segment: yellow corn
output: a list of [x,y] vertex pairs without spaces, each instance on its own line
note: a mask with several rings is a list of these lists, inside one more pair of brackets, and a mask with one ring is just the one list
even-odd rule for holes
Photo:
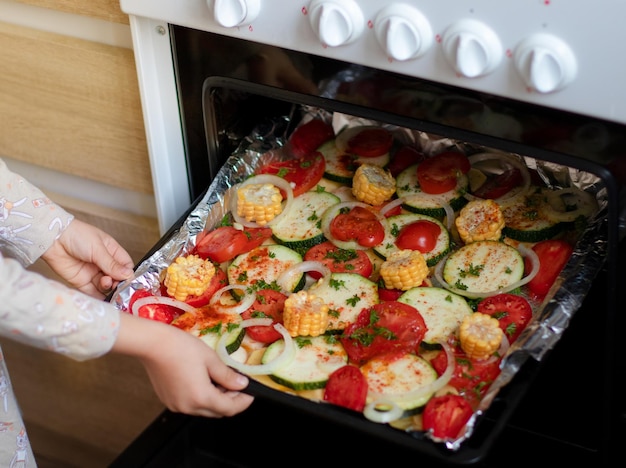
[[264,184],[247,184],[237,190],[238,203],[237,204],[237,214],[249,222],[255,222],[260,225],[265,225],[281,213],[282,209],[281,203],[283,198],[278,187],[269,183]]
[[459,330],[459,336],[461,347],[468,356],[473,359],[488,359],[500,346],[503,335],[499,322],[496,318],[489,315],[476,312],[464,318]]
[[205,260],[196,255],[190,255],[176,258],[175,262],[168,266],[164,280],[168,295],[178,300],[183,301],[190,295],[201,295],[208,287],[215,274],[215,267],[210,260]]
[[504,216],[499,205],[493,200],[487,199],[485,200],[472,200],[463,207],[455,221],[456,226],[461,240],[465,243],[487,240],[500,240],[505,223]]
[[389,172],[378,166],[369,164],[362,164],[356,171],[352,183],[352,192],[356,199],[362,202],[375,206],[381,205],[392,197],[396,189],[396,183],[394,178]]
[[328,307],[321,298],[309,293],[304,290],[302,290],[297,293],[291,294],[285,301],[283,311],[283,323],[286,329],[292,337],[301,336],[317,336],[323,334],[326,330],[329,322]]
[[387,289],[394,289],[407,290],[421,285],[428,275],[429,271],[425,258],[420,251],[404,249],[396,251],[390,254],[380,267],[380,275],[384,282]]

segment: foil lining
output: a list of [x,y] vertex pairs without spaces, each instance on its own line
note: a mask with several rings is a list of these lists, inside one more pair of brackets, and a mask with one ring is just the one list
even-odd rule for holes
[[[536,170],[547,185],[554,188],[578,187],[594,195],[600,210],[591,218],[581,234],[570,259],[543,303],[539,304],[527,297],[536,313],[520,337],[510,347],[501,365],[502,371],[485,396],[460,437],[444,443],[447,449],[455,451],[472,435],[475,426],[503,387],[509,383],[529,357],[540,361],[557,343],[584,299],[594,279],[605,263],[608,247],[607,230],[607,193],[600,180],[594,175],[558,165],[537,160],[524,156],[527,166]],[[134,277],[118,286],[110,301],[121,310],[127,311],[130,298],[137,289],[147,289],[158,295],[162,277],[169,264],[177,257],[191,250],[198,235],[204,230],[210,230],[217,226],[230,208],[234,186],[254,174],[256,168],[273,159],[283,160],[291,157],[284,133],[289,116],[264,122],[242,141],[238,148],[226,161],[199,202],[191,210],[181,225],[162,241],[162,245],[137,266]],[[332,114],[322,109],[300,106],[304,114],[301,123],[317,117],[333,124],[336,134],[342,129],[360,125],[378,125],[390,129],[398,141],[413,145],[428,155],[446,149],[457,148],[469,154],[493,150],[472,145],[440,136],[337,113]]]

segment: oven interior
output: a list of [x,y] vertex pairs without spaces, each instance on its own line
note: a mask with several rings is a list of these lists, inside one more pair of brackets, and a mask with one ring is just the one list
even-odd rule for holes
[[[539,362],[528,358],[515,378],[492,405],[474,435],[454,454],[441,449],[429,442],[400,437],[383,426],[366,429],[347,412],[338,423],[337,413],[311,412],[307,402],[284,400],[258,386],[250,388],[259,398],[250,410],[239,416],[218,420],[208,420],[164,412],[116,461],[112,466],[255,466],[276,458],[271,452],[288,446],[306,449],[309,441],[322,439],[327,442],[357,438],[359,447],[375,447],[375,452],[352,449],[333,451],[333,459],[337,464],[427,457],[436,466],[472,464],[480,466],[500,466],[512,457],[534,463],[537,453],[547,450],[552,460],[606,462],[617,454],[617,441],[624,435],[623,404],[617,398],[617,381],[624,353],[617,341],[623,322],[618,305],[624,294],[619,288],[619,265],[626,261],[624,243],[620,241],[620,198],[623,194],[619,172],[626,159],[623,148],[626,132],[623,125],[535,106],[315,56],[282,50],[305,76],[325,91],[319,96],[295,91],[287,86],[269,86],[249,71],[244,52],[249,45],[239,39],[224,37],[170,25],[174,49],[186,52],[177,54],[176,67],[189,175],[194,199],[202,196],[224,161],[252,129],[269,116],[291,115],[285,130],[286,135],[297,125],[301,108],[317,107],[401,126],[578,168],[599,176],[608,192],[606,235],[608,241],[607,258],[584,301],[555,348]],[[268,437],[250,436],[266,426],[277,435]],[[240,450],[242,437],[251,450]],[[207,45],[220,43],[219,52]]]

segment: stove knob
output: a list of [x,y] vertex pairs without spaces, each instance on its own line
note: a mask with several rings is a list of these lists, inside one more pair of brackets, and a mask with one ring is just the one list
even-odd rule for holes
[[498,37],[490,27],[481,22],[470,19],[463,19],[451,25],[444,33],[442,40],[442,44],[445,56],[457,73],[468,78],[475,78],[492,72],[502,60],[503,52],[501,43]]
[[429,22],[423,14],[414,7],[404,4],[390,4],[378,13],[374,22],[374,28],[377,39],[388,56],[396,60],[401,61],[412,59],[424,54],[431,47],[433,34]]
[[333,47],[349,44],[358,38],[364,30],[365,23],[363,14],[357,3],[353,0],[313,0],[310,4],[308,10],[308,14],[311,26],[322,43],[322,44]]
[[[243,25],[251,23],[258,15],[260,11],[261,0],[214,0],[214,18],[221,26],[229,28]],[[208,0],[209,4],[213,1]]]
[[513,56],[515,66],[528,88],[541,93],[548,93],[560,90],[572,82],[577,73],[577,61],[573,52],[567,44],[558,37],[543,33],[537,33],[523,40],[515,49]]

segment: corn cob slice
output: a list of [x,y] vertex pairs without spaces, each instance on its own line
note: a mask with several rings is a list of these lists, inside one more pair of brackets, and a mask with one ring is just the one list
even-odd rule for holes
[[421,285],[428,275],[429,271],[425,258],[420,251],[414,250],[403,249],[391,253],[383,263],[380,268],[380,275],[384,282],[387,289],[394,289],[407,290]]
[[237,190],[237,214],[249,222],[255,222],[262,226],[274,219],[283,209],[281,203],[283,199],[278,187],[268,182],[263,184],[248,184],[241,187]]
[[210,260],[205,260],[196,255],[190,255],[176,258],[175,262],[168,266],[164,280],[168,295],[180,301],[185,301],[189,295],[200,295],[206,290],[213,278],[216,272],[215,267]]
[[396,182],[390,172],[383,169],[382,167],[370,164],[362,164],[355,172],[352,182],[352,194],[360,201],[375,206],[380,205],[391,198],[396,189]]
[[499,322],[496,318],[486,314],[476,312],[466,316],[460,326],[459,335],[461,347],[468,356],[473,359],[487,359],[497,351],[500,346],[503,335]]
[[309,293],[304,290],[302,290],[297,293],[292,294],[285,300],[283,312],[283,324],[292,337],[301,336],[318,336],[324,333],[328,327],[329,319],[328,312],[329,308],[320,297]]
[[501,239],[503,229],[505,225],[505,219],[499,205],[493,200],[486,199],[484,200],[473,200],[468,203],[461,210],[455,222],[459,235],[464,243],[468,243],[486,240],[493,240],[497,241]]

